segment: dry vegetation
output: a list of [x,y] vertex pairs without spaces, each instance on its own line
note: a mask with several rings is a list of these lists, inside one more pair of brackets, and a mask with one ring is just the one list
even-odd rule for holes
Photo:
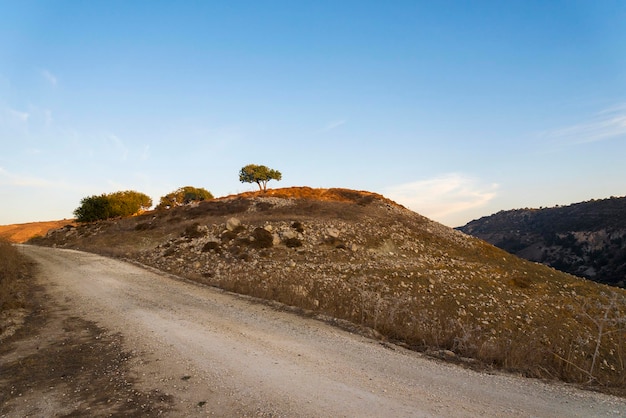
[[43,236],[50,230],[60,228],[68,224],[74,224],[73,220],[60,220],[56,221],[37,222],[8,225],[0,225],[0,239],[5,239],[13,243],[23,243],[34,237]]
[[5,240],[0,239],[0,314],[11,309],[17,309],[25,307],[26,297],[26,285],[24,281],[27,266],[24,258],[12,244]]
[[27,313],[29,296],[33,286],[27,281],[30,276],[30,265],[27,261],[12,244],[5,240],[0,238],[0,341],[10,336],[21,326]]
[[626,292],[581,279],[517,258],[486,243],[431,221],[373,193],[337,189],[292,188],[240,195],[126,219],[62,228],[35,243],[75,248],[131,259],[209,285],[297,307],[306,313],[343,320],[373,330],[375,335],[438,356],[477,367],[494,367],[533,377],[558,379],[624,395],[626,382]]

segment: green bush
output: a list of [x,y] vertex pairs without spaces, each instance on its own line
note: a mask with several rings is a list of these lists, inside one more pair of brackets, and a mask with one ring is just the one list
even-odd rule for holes
[[83,198],[79,207],[74,212],[77,222],[90,222],[120,217],[132,216],[150,208],[152,205],[152,201],[150,197],[142,193],[134,191],[120,191],[108,194],[96,195]]
[[190,186],[184,186],[160,198],[160,202],[155,209],[167,209],[178,206],[186,205],[190,203],[214,199],[214,196],[209,191],[203,188],[198,188]]

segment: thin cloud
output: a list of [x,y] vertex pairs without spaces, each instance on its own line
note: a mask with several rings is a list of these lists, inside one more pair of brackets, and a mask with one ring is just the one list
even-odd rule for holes
[[29,131],[31,122],[31,114],[28,112],[21,111],[5,106],[0,105],[0,135],[11,135],[15,134],[24,135]]
[[16,122],[25,123],[29,121],[30,115],[28,112],[24,112],[16,110],[11,108],[6,107],[1,110],[0,111],[2,115],[2,119],[9,122]]
[[123,161],[127,160],[129,152],[128,148],[126,147],[124,143],[120,138],[115,135],[109,135],[109,141],[111,145],[111,146],[115,152],[119,154],[119,158]]
[[450,173],[435,178],[406,183],[390,187],[386,190],[385,195],[425,216],[443,223],[452,223],[454,218],[459,218],[459,215],[468,211],[485,206],[497,196],[498,184],[486,184],[476,179],[456,173]]
[[45,69],[43,69],[42,71],[41,69],[41,74],[46,81],[50,83],[51,86],[56,87],[58,80],[56,76],[49,71]]
[[76,187],[68,183],[56,181],[53,181],[43,178],[31,176],[26,176],[12,173],[1,167],[0,168],[0,185],[11,186],[24,187],[46,189],[51,189],[76,190]]
[[141,161],[145,161],[149,159],[150,157],[150,147],[151,146],[147,145],[145,146],[144,146],[143,150],[140,156],[140,159]]
[[10,114],[15,118],[23,122],[27,122],[30,116],[30,114],[26,112],[22,112],[11,109],[9,109]]
[[340,120],[330,123],[320,130],[319,129],[318,133],[323,133],[331,131],[345,124],[346,124],[346,120]]
[[626,105],[619,105],[612,108],[600,112],[593,118],[587,122],[547,132],[543,136],[560,143],[577,144],[588,143],[602,141],[626,136]]

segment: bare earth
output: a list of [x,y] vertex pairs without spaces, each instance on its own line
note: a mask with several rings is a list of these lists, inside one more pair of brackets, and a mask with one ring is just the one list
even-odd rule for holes
[[[506,375],[480,373],[425,358],[420,354],[343,331],[319,321],[278,310],[266,305],[141,268],[131,264],[76,251],[24,246],[20,249],[38,263],[44,303],[38,315],[37,335],[11,340],[9,346],[0,342],[0,416],[179,416],[392,417],[569,417],[626,416],[626,404],[623,399],[564,386]],[[37,378],[45,379],[45,385],[37,384]]]

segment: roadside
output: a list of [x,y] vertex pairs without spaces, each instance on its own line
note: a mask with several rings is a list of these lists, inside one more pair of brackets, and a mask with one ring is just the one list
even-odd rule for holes
[[147,417],[160,416],[171,408],[173,398],[156,390],[144,392],[136,387],[137,378],[131,369],[130,361],[135,355],[123,348],[123,337],[118,333],[111,333],[92,322],[73,316],[70,310],[51,298],[44,287],[40,285],[32,288],[28,303],[32,310],[16,333],[0,342],[0,417],[53,416],[110,416]]
[[295,417],[324,416],[517,417],[524,416],[551,417],[626,416],[623,399],[580,390],[563,384],[549,384],[507,375],[480,373],[427,359],[418,353],[351,334],[321,322],[282,312],[237,296],[151,272],[123,262],[82,252],[25,246],[22,250],[38,262],[40,288],[37,293],[37,309],[26,327],[2,344],[0,355],[1,416],[195,416],[286,416]]

